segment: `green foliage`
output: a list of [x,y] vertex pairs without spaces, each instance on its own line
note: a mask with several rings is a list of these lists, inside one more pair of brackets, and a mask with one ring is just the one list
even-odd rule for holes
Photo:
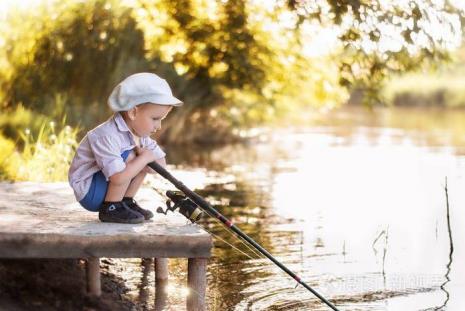
[[48,182],[55,181],[63,181],[67,180],[67,174],[77,143],[76,137],[77,135],[77,130],[63,124],[61,131],[56,131],[54,122],[43,123],[36,138],[27,130],[20,134],[24,145],[21,151],[15,151],[14,156],[10,156],[1,166],[0,171],[7,171],[6,177],[11,180],[20,181],[22,180]]
[[451,54],[452,61],[446,65],[437,70],[423,70],[401,75],[394,75],[390,77],[383,86],[380,96],[383,103],[392,106],[444,107],[451,108],[465,108],[465,67],[464,63],[465,57],[465,48],[462,48]]
[[[74,129],[66,125],[66,116],[62,117],[61,122],[57,124],[51,117],[53,113],[49,116],[39,114],[21,105],[17,105],[14,109],[7,111],[0,116],[0,149],[2,152],[0,155],[0,180],[63,181],[67,179],[67,172],[77,144],[78,127]],[[63,102],[58,101],[57,106],[63,106]]]
[[155,70],[172,82],[177,95],[188,104],[168,119],[163,136],[167,141],[197,141],[220,140],[231,136],[231,128],[241,128],[274,121],[305,106],[334,107],[343,102],[347,95],[347,91],[338,86],[338,67],[331,64],[331,56],[312,59],[303,56],[303,47],[299,41],[302,34],[297,30],[291,30],[279,21],[291,12],[284,7],[264,11],[263,5],[247,1],[207,1],[195,0],[174,2],[162,1],[140,1],[136,18],[144,33],[151,63],[158,63]]
[[11,176],[13,172],[10,162],[15,151],[15,145],[13,141],[7,138],[5,138],[0,132],[0,150],[2,151],[0,154],[0,180],[8,180],[12,178]]
[[[176,95],[187,103],[183,108],[170,115],[165,126],[164,138],[174,142],[228,137],[234,127],[250,127],[265,122],[273,122],[289,114],[298,113],[305,106],[332,108],[344,102],[350,89],[357,86],[376,99],[381,85],[389,74],[414,70],[448,58],[446,47],[453,45],[460,31],[461,12],[433,0],[411,1],[337,1],[333,0],[260,2],[256,1],[156,0],[137,0],[126,6],[115,0],[60,1],[34,11],[10,16],[7,22],[0,25],[0,30],[4,36],[0,41],[4,48],[0,50],[0,103],[7,113],[22,115],[14,110],[15,105],[21,104],[38,115],[44,114],[56,120],[67,114],[70,125],[90,128],[108,117],[107,98],[113,86],[127,75],[139,71],[156,72],[168,80]],[[339,37],[339,44],[324,55],[310,56],[308,42],[316,32],[308,29],[330,29]],[[24,115],[20,121],[2,121],[8,136],[12,137],[11,131],[24,125],[27,119]],[[433,36],[431,24],[445,30]],[[31,126],[31,130],[36,131],[37,125]]]
[[464,13],[447,2],[433,0],[387,1],[376,0],[372,1],[359,0],[351,1],[342,0],[300,1],[288,0],[288,4],[300,18],[300,25],[306,20],[318,20],[321,24],[330,25],[337,25],[339,32],[338,37],[343,49],[342,57],[339,62],[341,77],[340,84],[349,87],[354,86],[365,91],[369,100],[379,101],[378,93],[384,81],[390,74],[402,73],[429,67],[434,67],[440,62],[449,60],[448,49],[458,46],[461,40],[461,24],[464,18]]
[[[12,16],[9,21],[11,35],[6,38],[7,51],[5,57],[10,71],[3,70],[5,79],[1,89],[6,90],[4,101],[7,106],[20,103],[29,108],[48,113],[57,107],[49,105],[55,103],[55,97],[65,94],[69,106],[88,106],[107,97],[112,87],[123,77],[129,74],[146,68],[143,35],[137,28],[129,8],[120,7],[117,1],[104,1],[99,0],[82,2],[62,2],[48,8],[49,11],[23,13],[24,16]],[[85,109],[77,111],[83,113]]]
[[188,96],[184,98],[190,103],[202,108],[207,108],[218,104],[223,99],[219,88],[254,90],[259,92],[264,82],[266,69],[260,56],[265,53],[270,53],[264,44],[256,40],[248,25],[248,14],[245,1],[207,2],[188,0],[172,2],[173,1],[139,1],[140,9],[144,14],[138,17],[139,24],[144,31],[149,49],[148,57],[155,62],[159,61],[172,64],[173,71],[166,73],[170,81],[175,79],[174,85],[181,97]]
[[384,102],[389,105],[400,106],[426,106],[433,107],[435,106],[452,108],[465,107],[465,78],[463,75],[439,74],[434,74],[416,73],[400,77],[396,77],[386,84],[381,93]]
[[19,140],[18,132],[27,129],[33,133],[37,133],[44,122],[46,122],[51,119],[45,115],[41,115],[32,111],[32,110],[25,108],[22,104],[18,104],[14,109],[6,110],[0,115],[0,128],[2,133],[8,138],[15,140]]

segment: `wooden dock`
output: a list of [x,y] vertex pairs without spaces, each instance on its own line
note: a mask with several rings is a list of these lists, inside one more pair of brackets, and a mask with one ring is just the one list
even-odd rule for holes
[[[98,214],[87,211],[76,202],[72,190],[67,183],[44,183],[23,182],[19,183],[0,183],[0,258],[87,258],[87,287],[90,294],[98,296],[101,294],[99,261],[101,257],[114,258],[155,258],[155,272],[156,284],[165,282],[168,277],[167,258],[188,258],[188,286],[196,295],[189,295],[186,302],[188,311],[206,309],[205,295],[206,287],[206,267],[212,245],[211,236],[195,224],[191,224],[181,215],[172,213],[167,215],[155,214],[154,218],[141,224],[125,224],[103,223],[98,220]],[[153,211],[159,206],[165,206],[154,190],[142,187],[136,198],[140,205]]]

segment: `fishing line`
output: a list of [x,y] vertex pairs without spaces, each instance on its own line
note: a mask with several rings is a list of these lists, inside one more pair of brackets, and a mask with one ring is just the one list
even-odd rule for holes
[[214,218],[211,214],[207,214],[213,219],[220,224],[220,228],[223,230],[224,230],[230,234],[240,242],[244,245],[252,252],[258,257],[254,259],[264,259],[265,257],[249,245],[246,240],[244,240],[232,230],[226,227],[215,217]]
[[[221,226],[219,227],[221,228],[230,234],[248,249],[254,254],[258,257],[253,259],[266,259],[266,257],[255,249],[254,250],[253,246],[244,239],[229,228],[224,226],[222,222],[216,217],[210,213],[206,210],[203,211]],[[162,179],[160,181],[165,187],[167,189],[171,188],[171,186],[166,180]],[[165,197],[165,194],[155,187],[153,185],[152,187],[162,198]],[[205,227],[201,226],[201,227],[205,229]]]
[[[203,211],[208,215],[221,226],[218,226],[223,230],[224,230],[230,234],[248,249],[254,254],[258,257],[256,258],[252,258],[255,259],[265,259],[266,257],[260,253],[248,244],[246,240],[243,239],[238,235],[228,228],[226,228],[220,220],[219,220],[213,215],[207,211]],[[165,194],[160,190],[153,186],[152,187],[161,197],[165,197]],[[165,185],[167,189],[171,187],[170,186],[165,180],[161,180],[161,182]],[[207,231],[204,226],[201,226],[201,227]],[[243,253],[240,249],[239,252]],[[247,256],[250,257],[250,255]]]
[[258,251],[268,258],[272,262],[323,302],[334,311],[339,311],[333,304],[307,284],[297,275],[280,262],[269,252],[246,234],[231,221],[220,213],[198,194],[191,190],[173,176],[162,166],[158,163],[154,161],[146,164],[166,179],[172,183],[175,187],[181,191],[183,195],[181,195],[173,191],[167,191],[166,195],[175,203],[173,206],[168,205],[166,212],[161,210],[164,214],[169,210],[173,211],[177,208],[180,213],[193,222],[197,221],[201,215],[197,209],[201,209],[219,220],[227,227],[240,236],[254,247]]
[[230,246],[234,249],[238,251],[250,259],[254,260],[255,259],[261,259],[259,258],[255,258],[244,252],[240,250],[240,249],[229,243],[225,240],[220,237],[221,236],[216,235],[210,231],[203,227],[201,228],[216,238],[220,240]]
[[[253,245],[248,243],[248,241],[244,239],[238,234],[232,230],[228,227],[224,226],[220,220],[207,210],[203,210],[206,214],[220,224],[220,228],[230,234],[242,244],[257,257],[253,257],[248,254],[219,236],[219,235],[215,234],[204,226],[203,226],[196,222],[195,223],[203,229],[214,237],[223,242],[231,247],[235,250],[252,260],[257,259],[266,259],[266,257],[253,248]],[[162,198],[165,195],[159,190],[154,187],[153,188]],[[294,288],[295,291],[301,284],[298,280]],[[166,188],[170,188],[168,184],[164,181],[161,183],[165,184]],[[278,269],[280,274],[286,273],[284,270]]]
[[[265,257],[262,255],[254,249],[242,239],[231,230],[230,229],[225,227],[219,220],[207,211],[205,211],[213,220],[220,224],[220,228],[230,234],[237,240],[247,248],[258,257],[254,258],[255,259],[262,259]],[[203,226],[201,227],[205,229]]]
[[[200,227],[218,239],[230,246],[238,251],[242,254],[251,259],[262,259],[265,257],[259,253],[250,246],[243,240],[241,239],[235,234],[231,231],[224,227],[220,221],[212,215],[206,211],[205,211],[210,217],[220,224],[220,226],[219,227],[229,233],[252,252],[256,257],[252,257],[251,255],[246,253],[215,234],[210,231],[203,226],[197,223]],[[152,187],[159,195],[163,197],[164,195],[161,191],[154,187]]]

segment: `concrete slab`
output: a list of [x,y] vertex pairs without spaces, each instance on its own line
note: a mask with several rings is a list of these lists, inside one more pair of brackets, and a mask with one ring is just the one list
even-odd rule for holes
[[98,220],[98,214],[87,211],[76,202],[72,190],[67,183],[41,183],[29,182],[7,183],[0,183],[0,257],[7,258],[71,258],[104,257],[122,258],[139,257],[168,258],[173,257],[196,258],[209,258],[212,245],[211,236],[196,224],[190,224],[182,215],[170,213],[166,216],[154,212],[158,206],[164,206],[162,199],[155,191],[146,187],[141,188],[136,198],[142,207],[152,210],[155,214],[153,220],[140,224],[123,224],[103,223]]

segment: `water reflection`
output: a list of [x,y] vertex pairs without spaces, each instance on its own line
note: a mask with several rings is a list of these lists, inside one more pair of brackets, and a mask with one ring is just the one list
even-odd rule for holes
[[168,305],[168,280],[157,280],[156,284],[155,293],[155,303],[154,310],[157,311],[162,311],[166,309]]
[[[465,186],[464,170],[465,114],[459,112],[452,115],[433,112],[416,116],[417,111],[386,112],[366,118],[368,113],[351,111],[331,117],[330,122],[316,121],[317,126],[276,131],[245,146],[233,145],[211,150],[196,148],[169,150],[171,169],[177,177],[196,190],[217,208],[310,285],[344,310],[424,310],[447,305],[447,310],[460,310],[464,303],[460,281],[465,273],[464,267],[452,265],[448,232],[453,226],[455,236],[465,236],[464,211],[459,209],[465,202],[459,193]],[[212,219],[204,219],[201,224],[208,230],[248,254],[251,258],[216,239],[213,256],[208,267],[208,287],[207,298],[210,310],[328,310],[303,287],[295,287],[295,282],[266,259],[258,258]],[[449,176],[452,217],[449,224],[444,223],[444,193],[440,186],[445,176]],[[185,284],[183,261],[174,261],[171,267],[175,284]],[[185,301],[168,294],[168,306],[174,310],[185,310]],[[455,243],[454,260],[461,262],[465,257],[464,243]]]
[[149,281],[149,277],[151,273],[153,265],[153,259],[149,258],[143,258],[141,261],[141,265],[142,275],[140,281],[138,285],[139,289],[138,301],[141,306],[146,306],[149,298],[150,292]]
[[451,269],[454,247],[452,236],[452,230],[450,222],[450,210],[448,193],[447,180],[446,176],[444,188],[446,200],[446,212],[447,228],[449,240],[450,249],[449,254],[449,260],[446,266],[446,272],[444,276],[445,280],[440,286],[440,289],[445,293],[445,299],[442,305],[429,309],[432,310],[444,310],[450,299],[450,294],[446,287],[447,283],[451,281],[449,274],[451,273]]
[[[385,264],[387,251],[388,247],[388,242],[389,230],[387,227],[386,229],[381,231],[380,233],[373,242],[372,247],[375,257],[378,258],[378,253],[380,253],[379,249],[381,248],[382,252],[381,258],[382,264],[382,272],[383,278],[385,275]],[[381,244],[383,245],[378,245]]]

